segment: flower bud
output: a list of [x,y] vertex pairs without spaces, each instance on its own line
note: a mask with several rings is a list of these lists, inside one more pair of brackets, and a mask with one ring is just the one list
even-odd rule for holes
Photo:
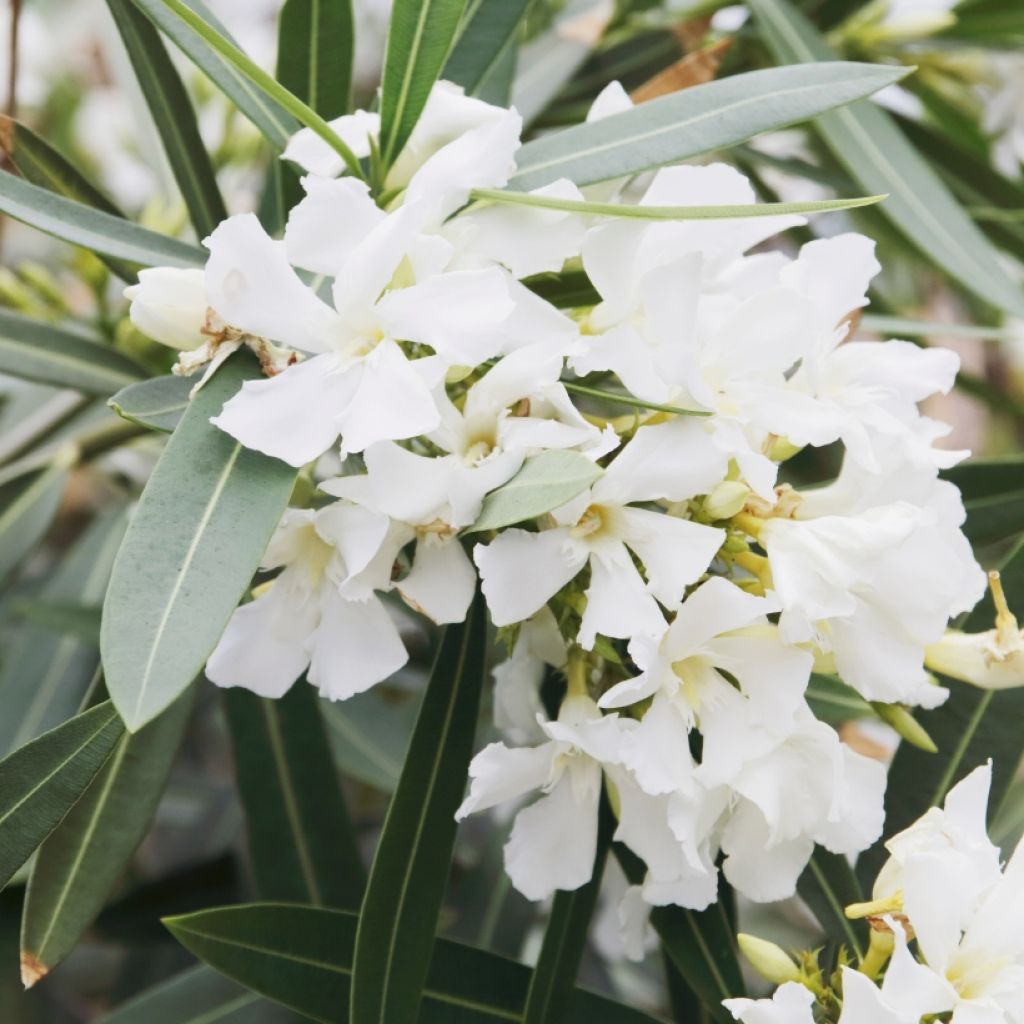
[[205,340],[202,330],[206,322],[208,306],[204,281],[204,272],[198,269],[160,268],[143,269],[139,274],[139,283],[125,289],[125,296],[131,301],[130,320],[145,336],[179,351],[191,351],[203,344]]
[[890,704],[872,701],[871,706],[879,718],[897,732],[901,738],[918,748],[930,753],[936,753],[938,748],[927,732],[913,716],[907,708],[900,704]]
[[707,497],[704,503],[704,511],[711,520],[728,519],[740,512],[746,503],[750,493],[750,489],[744,482],[725,480],[718,484]]
[[799,967],[785,951],[775,944],[748,934],[740,933],[737,937],[738,944],[743,954],[757,973],[773,984],[780,985],[790,981],[799,983],[801,979]]

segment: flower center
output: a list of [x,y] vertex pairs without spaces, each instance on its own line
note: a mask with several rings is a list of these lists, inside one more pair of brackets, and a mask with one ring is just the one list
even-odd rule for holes
[[606,531],[611,523],[607,510],[600,505],[594,504],[588,507],[572,529],[571,534],[574,538],[592,537]]

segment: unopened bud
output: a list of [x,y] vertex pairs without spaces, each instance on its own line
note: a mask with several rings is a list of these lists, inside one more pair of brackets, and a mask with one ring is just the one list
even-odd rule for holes
[[456,384],[467,378],[474,370],[474,366],[456,365],[448,368],[445,377],[446,384]]
[[764,449],[765,455],[774,462],[780,463],[786,461],[802,451],[802,447],[794,444],[786,438],[775,435],[770,435]]
[[903,908],[903,890],[897,890],[889,895],[872,901],[847,905],[844,909],[845,916],[852,920],[879,917],[886,914],[902,912]]
[[199,269],[161,268],[145,269],[139,272],[139,283],[125,289],[125,296],[131,301],[130,320],[145,336],[179,351],[190,351],[197,348],[207,340],[202,331],[206,325],[208,308],[203,271]]
[[929,753],[936,753],[938,748],[927,732],[916,720],[906,707],[900,704],[889,704],[872,701],[871,705],[877,716],[898,733],[900,737],[912,745]]
[[756,972],[772,984],[781,985],[787,982],[800,982],[801,974],[798,965],[781,947],[769,941],[741,932],[737,937],[739,948]]
[[704,512],[712,520],[729,519],[741,511],[746,503],[750,493],[750,488],[743,482],[726,480],[718,484],[705,499],[704,506]]

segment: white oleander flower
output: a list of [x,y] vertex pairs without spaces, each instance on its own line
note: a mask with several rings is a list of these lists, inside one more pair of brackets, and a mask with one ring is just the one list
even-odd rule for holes
[[771,998],[757,999],[739,998],[723,1000],[723,1004],[735,1019],[745,1024],[814,1024],[814,995],[809,989],[795,982],[787,982],[778,988]]
[[[686,587],[703,573],[724,539],[723,531],[634,505],[660,499],[677,502],[709,490],[725,475],[724,459],[709,441],[700,424],[680,420],[640,428],[593,487],[551,514],[556,526],[534,534],[520,529],[505,530],[490,545],[477,545],[474,554],[493,621],[503,626],[527,619],[590,564],[590,582],[578,641],[589,650],[598,635],[629,638],[640,633],[660,633],[665,619],[657,604],[675,606]],[[630,550],[645,564],[646,582],[632,561]]]
[[206,674],[211,681],[222,687],[240,686],[266,697],[281,697],[304,671],[323,696],[336,701],[363,691],[394,673],[406,663],[408,657],[397,628],[375,592],[388,588],[391,564],[384,546],[389,526],[387,518],[347,502],[337,502],[317,511],[289,509],[269,544],[261,567],[283,571],[250,602],[236,609],[218,645],[208,660]]
[[832,653],[839,675],[868,699],[935,706],[945,700],[945,691],[933,685],[923,667],[925,648],[942,636],[949,618],[972,607],[984,591],[985,579],[959,526],[964,516],[956,489],[938,480],[934,468],[889,459],[882,474],[871,474],[848,458],[836,483],[802,494],[790,517],[766,519],[757,539],[768,554],[774,589],[782,604],[780,631],[788,643],[813,642],[823,651]]

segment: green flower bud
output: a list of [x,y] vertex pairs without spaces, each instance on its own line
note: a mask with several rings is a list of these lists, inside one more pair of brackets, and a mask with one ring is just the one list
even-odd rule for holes
[[738,944],[743,954],[757,973],[773,984],[780,985],[790,981],[801,982],[801,975],[799,967],[789,955],[776,944],[741,932],[737,937]]

